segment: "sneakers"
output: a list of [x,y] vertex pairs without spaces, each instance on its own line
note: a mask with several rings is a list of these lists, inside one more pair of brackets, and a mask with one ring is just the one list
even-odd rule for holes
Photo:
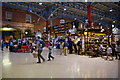
[[49,58],[47,61],[51,61]]
[[45,62],[45,59],[42,61]]
[[40,63],[42,62],[38,62],[36,63]]

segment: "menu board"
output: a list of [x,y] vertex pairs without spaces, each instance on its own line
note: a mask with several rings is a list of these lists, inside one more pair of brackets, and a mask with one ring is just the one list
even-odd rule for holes
[[50,32],[51,34],[55,34],[53,33],[58,34],[65,34],[66,31],[68,31],[68,29],[72,29],[72,26],[74,22],[68,22],[68,23],[57,25],[51,27]]

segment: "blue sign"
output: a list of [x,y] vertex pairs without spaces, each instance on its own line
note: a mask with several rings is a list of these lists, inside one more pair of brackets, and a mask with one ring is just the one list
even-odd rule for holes
[[46,30],[46,27],[43,27],[43,30]]

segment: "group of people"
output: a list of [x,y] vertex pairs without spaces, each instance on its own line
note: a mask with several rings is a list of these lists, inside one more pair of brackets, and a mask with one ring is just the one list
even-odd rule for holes
[[[117,57],[114,59],[116,59],[120,60],[120,47],[119,43],[120,45],[120,40],[116,42],[114,42],[112,40],[111,44],[107,45],[107,47],[103,47],[104,43],[103,43],[99,45],[100,44],[90,45],[91,46],[87,47],[87,50],[90,50],[91,48],[91,54],[89,51],[90,54],[88,55],[92,54],[92,57],[95,56],[97,57],[101,55],[102,59],[103,58],[103,54],[105,53],[107,57],[106,58],[107,61],[109,54],[113,61],[113,56]],[[71,40],[71,38],[69,39],[67,40],[69,41],[65,40],[65,42],[62,42],[61,40],[60,45],[60,55],[62,55],[64,49],[64,54],[66,57],[68,53],[71,54],[73,53],[73,49],[74,51],[74,52],[78,54],[79,56],[82,52],[82,42],[80,38],[77,42],[73,41],[76,39]],[[96,55],[94,55],[95,52]]]
[[[79,41],[78,40],[76,44],[73,40],[69,39],[67,40],[69,41],[65,40],[65,42],[62,42],[61,40],[60,44],[60,48],[61,52],[60,54],[61,56],[64,48],[64,55],[67,56],[68,52],[69,49],[69,54],[72,54],[73,52],[73,47],[74,45],[75,53],[79,55],[80,55],[82,47],[82,42],[80,38]],[[77,48],[78,45],[78,50]]]
[[[36,63],[41,63],[41,58],[43,61],[44,63],[45,61],[45,59],[41,54],[43,50],[43,47],[45,47],[45,43],[43,39],[40,39],[40,37],[37,37],[37,43],[35,51],[38,51],[38,62]],[[51,59],[51,58],[54,59],[54,57],[52,55],[52,44],[50,43],[48,47],[49,51],[48,57],[48,61],[52,60]]]
[[[115,43],[116,42],[111,42],[111,46],[110,43],[105,50],[104,52],[103,42],[102,44],[95,47],[94,48],[91,44],[91,48],[89,45],[88,50],[92,49],[92,53],[96,53],[97,55],[95,56],[101,55],[101,57],[103,57],[103,53],[105,52],[107,53],[106,57],[107,55],[106,59],[107,61],[109,54],[111,57],[113,61],[113,57],[115,54],[117,60],[119,56],[119,61],[120,59],[120,53],[119,55],[120,51],[120,47],[119,43],[120,45],[120,40],[118,41]],[[64,54],[66,57],[68,53],[71,54],[73,53],[73,49],[75,53],[79,55],[82,53],[82,42],[80,38],[78,41],[74,41],[76,40],[74,39],[69,38],[67,39],[63,42],[62,40],[60,43],[60,55],[62,55],[64,49]],[[44,63],[45,59],[41,54],[43,50],[43,47],[45,47],[45,43],[43,39],[39,37],[38,36],[36,40],[36,44],[35,49],[32,44],[33,43],[28,44],[26,43],[22,45],[29,45],[29,47],[31,51],[31,53],[34,51],[38,52],[38,62],[36,63],[41,63],[41,59],[42,59]],[[13,43],[12,39],[10,39],[8,43],[10,47],[9,46],[9,51],[11,52],[15,51],[13,52],[16,52],[16,50],[21,48],[21,43],[17,44],[18,43]],[[51,42],[47,48],[49,49],[48,60],[49,62],[51,59],[55,59],[54,58],[52,55],[52,46],[53,46]],[[2,42],[2,51],[3,49],[3,40]],[[8,45],[5,47],[8,48]],[[93,57],[93,54],[92,55]]]
[[[101,56],[103,59],[103,55],[106,54],[107,57],[106,58],[107,61],[109,54],[113,61],[113,56],[117,57],[115,59],[119,59],[120,60],[120,47],[119,43],[120,45],[120,40],[116,42],[112,41],[113,42],[106,44],[108,45],[104,45],[104,42],[101,43],[103,44],[100,44],[88,45],[86,53],[88,50],[89,56],[93,56],[91,57],[96,56],[96,57]],[[118,58],[118,57],[119,57],[119,58]]]

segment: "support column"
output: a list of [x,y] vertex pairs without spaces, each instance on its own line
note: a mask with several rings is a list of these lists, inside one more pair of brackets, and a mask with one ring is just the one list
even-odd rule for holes
[[48,19],[46,22],[46,34],[48,34]]
[[87,27],[91,28],[91,6],[90,3],[87,7],[87,15],[89,26]]
[[45,46],[49,47],[47,46],[49,46],[48,35],[48,19],[46,22],[46,29],[47,41],[45,41]]

